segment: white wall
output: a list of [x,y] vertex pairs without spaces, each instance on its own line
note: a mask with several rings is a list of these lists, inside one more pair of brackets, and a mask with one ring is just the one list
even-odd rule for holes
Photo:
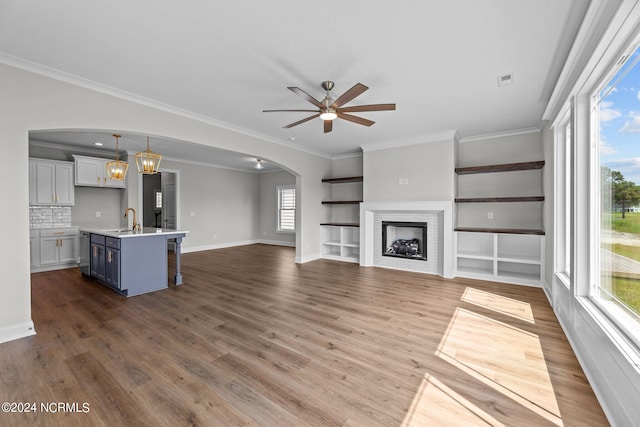
[[275,172],[258,174],[259,184],[259,222],[257,232],[257,239],[266,243],[280,244],[290,246],[295,246],[295,233],[285,233],[277,231],[277,185],[295,185],[296,181],[296,177],[285,171]]
[[[395,148],[365,151],[363,159],[364,183],[364,201],[368,202],[381,201],[417,201],[454,200],[454,156],[455,144],[453,139]],[[399,184],[404,177],[408,184]]]
[[[322,213],[318,206],[323,190],[321,179],[331,172],[331,160],[279,144],[235,132],[198,119],[166,110],[162,110],[0,64],[0,127],[4,130],[0,136],[0,155],[13,161],[0,168],[0,178],[8,184],[3,197],[13,208],[0,213],[2,223],[14,225],[5,231],[5,239],[12,243],[0,249],[0,265],[5,276],[0,283],[0,342],[29,334],[31,327],[28,204],[28,139],[30,130],[79,129],[97,129],[160,135],[172,138],[259,156],[300,174],[296,181],[300,212],[296,238],[296,261],[303,262],[320,257],[320,226]],[[138,206],[137,185],[129,185],[139,177],[130,174],[127,179],[128,190],[124,190],[121,205]]]

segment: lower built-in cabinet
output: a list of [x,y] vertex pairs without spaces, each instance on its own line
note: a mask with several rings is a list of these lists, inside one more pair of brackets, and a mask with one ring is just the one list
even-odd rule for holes
[[350,262],[359,262],[360,258],[360,230],[358,226],[325,225],[321,226],[322,254],[324,258]]
[[541,286],[544,275],[544,236],[539,235],[498,233],[470,232],[455,232],[456,254],[456,276],[535,286]]
[[91,234],[91,257],[90,255],[91,276],[96,278],[115,289],[120,289],[121,278],[120,247],[120,239],[96,234]]
[[64,228],[30,229],[30,240],[31,272],[38,272],[63,268],[76,267],[78,260],[78,227],[62,227]]

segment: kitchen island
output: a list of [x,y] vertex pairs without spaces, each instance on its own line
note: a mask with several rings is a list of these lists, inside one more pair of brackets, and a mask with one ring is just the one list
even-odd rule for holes
[[189,231],[145,227],[140,232],[127,229],[98,230],[94,229],[81,229],[80,268],[83,274],[90,276],[123,295],[128,297],[168,288],[168,240],[175,239],[175,270],[174,283],[178,285],[182,284],[182,277],[180,265],[181,242]]

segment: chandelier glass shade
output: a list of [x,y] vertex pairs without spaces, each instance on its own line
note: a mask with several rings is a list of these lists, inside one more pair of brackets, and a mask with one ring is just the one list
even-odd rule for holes
[[119,139],[122,136],[119,134],[113,134],[116,140],[116,149],[115,160],[106,163],[106,170],[108,178],[112,180],[125,180],[128,168],[128,163],[124,162],[119,159],[118,145]]
[[158,174],[160,164],[162,157],[160,154],[152,152],[149,147],[149,137],[147,137],[147,149],[136,154],[135,155],[135,159],[137,168],[139,173],[146,174]]

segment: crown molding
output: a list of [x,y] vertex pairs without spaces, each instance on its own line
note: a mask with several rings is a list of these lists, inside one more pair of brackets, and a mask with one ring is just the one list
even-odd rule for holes
[[496,138],[513,136],[525,134],[536,133],[540,133],[541,129],[537,127],[529,127],[531,128],[526,128],[514,130],[479,135],[460,138],[458,142],[469,142]]
[[336,160],[352,158],[357,157],[362,157],[363,153],[362,152],[359,152],[355,153],[349,153],[338,155],[333,156],[332,159],[332,160]]
[[448,130],[446,131],[438,132],[419,136],[405,139],[383,142],[383,143],[361,146],[363,152],[375,151],[423,144],[450,140],[453,141],[458,141],[458,130]]
[[214,119],[210,117],[145,97],[72,74],[49,67],[2,52],[0,52],[0,63],[45,77],[60,81],[131,102],[213,126],[254,138],[283,146],[299,151],[329,159],[332,159],[331,155],[306,148],[256,132]]

